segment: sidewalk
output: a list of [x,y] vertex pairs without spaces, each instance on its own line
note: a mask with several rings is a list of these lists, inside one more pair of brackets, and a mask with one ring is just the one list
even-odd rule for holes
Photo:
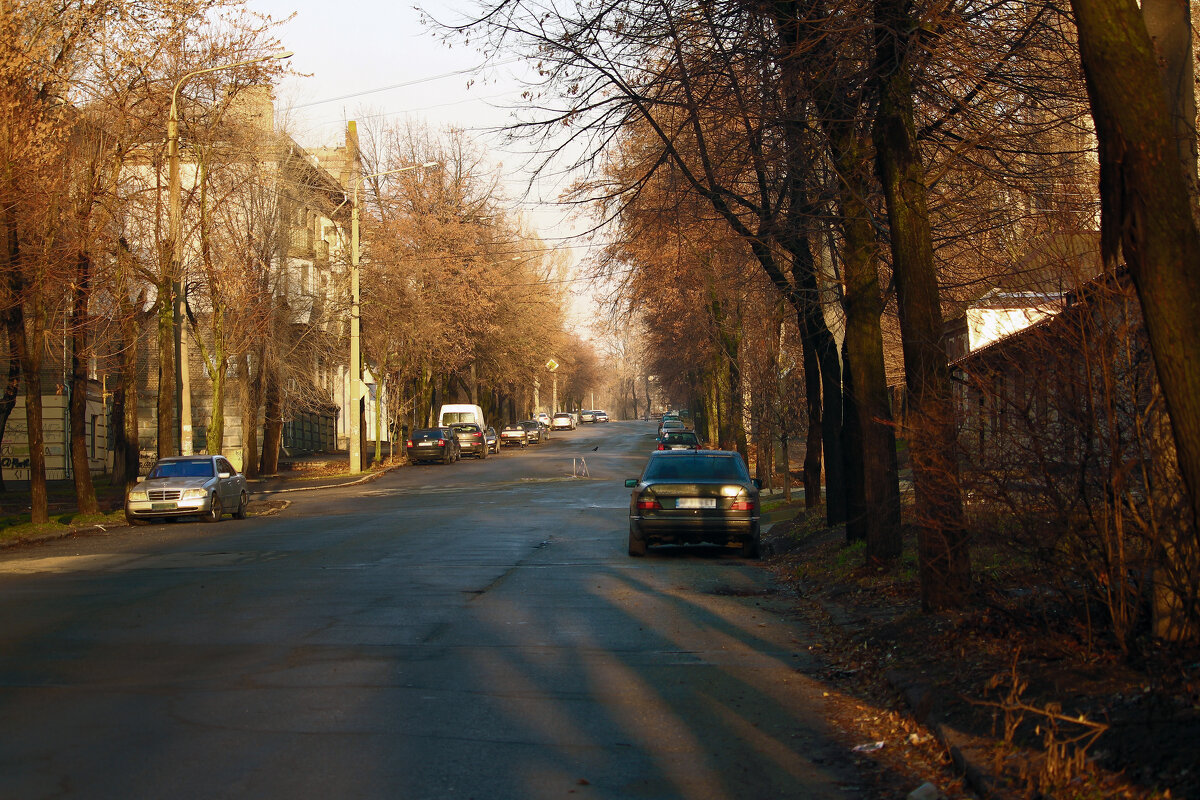
[[[28,481],[6,481],[5,492],[0,493],[0,549],[37,542],[45,542],[74,536],[103,533],[110,529],[128,527],[123,515],[124,490],[107,484],[107,476],[95,476],[96,494],[102,515],[77,521],[78,514],[75,502],[74,483],[70,480],[49,481],[47,485],[51,524],[34,528],[27,523],[30,502]],[[277,513],[291,504],[287,497],[290,493],[355,485],[372,481],[404,464],[396,462],[355,475],[349,473],[348,453],[333,452],[292,457],[281,457],[279,473],[247,480],[250,499],[248,510],[252,516],[264,516]]]

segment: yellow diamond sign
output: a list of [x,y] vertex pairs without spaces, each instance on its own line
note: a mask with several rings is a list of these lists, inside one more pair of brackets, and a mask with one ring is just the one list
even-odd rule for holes
[[546,364],[547,369],[552,372],[556,370],[559,365],[554,359],[550,359]]

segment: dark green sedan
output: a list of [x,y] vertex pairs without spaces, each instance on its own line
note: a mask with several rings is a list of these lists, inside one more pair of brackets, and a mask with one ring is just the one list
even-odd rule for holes
[[759,482],[751,477],[743,459],[736,451],[654,451],[640,478],[626,478],[625,485],[633,490],[630,503],[628,553],[632,556],[644,556],[648,545],[708,543],[739,546],[743,557],[758,558],[760,546],[759,519],[760,515]]

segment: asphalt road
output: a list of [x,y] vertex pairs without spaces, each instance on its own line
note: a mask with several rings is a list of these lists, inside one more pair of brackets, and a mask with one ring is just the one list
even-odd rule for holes
[[[616,422],[558,434],[540,446],[487,459],[401,469],[360,487],[290,494],[294,505],[278,516],[206,525],[179,522],[0,552],[0,798],[714,798],[852,798],[865,794],[844,747],[829,737],[820,686],[798,671],[808,665],[801,623],[789,617],[766,569],[718,548],[664,548],[635,560],[626,555],[628,492],[621,479],[639,474],[653,435],[652,423]],[[575,457],[585,457],[590,478],[572,478]]]

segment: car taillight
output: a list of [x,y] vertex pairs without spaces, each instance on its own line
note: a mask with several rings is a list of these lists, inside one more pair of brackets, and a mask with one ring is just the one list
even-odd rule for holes
[[410,448],[414,446],[413,442],[411,439],[406,441],[406,447]]
[[662,451],[667,449],[665,445],[666,444],[660,444],[657,446],[657,450]]
[[474,439],[480,440],[484,437],[482,433],[474,433],[473,436]]
[[441,447],[445,447],[446,445],[446,441],[444,440],[438,440],[438,446]]
[[646,510],[661,509],[662,507],[657,499],[639,499],[637,502],[637,508],[640,510]]
[[735,499],[731,505],[731,510],[740,511],[749,511],[753,510],[753,501],[748,499]]

